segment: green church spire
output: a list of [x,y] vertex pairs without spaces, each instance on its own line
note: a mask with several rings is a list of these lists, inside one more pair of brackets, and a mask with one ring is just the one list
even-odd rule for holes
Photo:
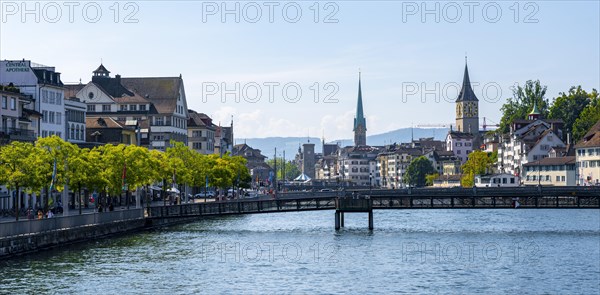
[[358,126],[362,125],[365,130],[366,130],[366,120],[364,117],[363,108],[362,97],[361,84],[361,80],[360,71],[359,74],[359,80],[358,93],[357,110],[354,122],[354,127],[353,131],[356,131]]
[[366,120],[364,117],[362,100],[361,79],[359,70],[359,85],[358,94],[357,109],[356,116],[354,119],[354,129],[353,127],[354,135],[354,140],[355,146],[362,146],[366,145]]

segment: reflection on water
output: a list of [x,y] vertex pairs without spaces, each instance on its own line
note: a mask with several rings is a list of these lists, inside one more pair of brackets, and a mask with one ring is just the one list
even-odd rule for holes
[[600,210],[552,210],[418,210],[374,211],[375,231],[367,230],[367,214],[346,214],[346,227],[337,232],[333,229],[334,211],[263,214],[206,219],[197,222],[80,244],[0,262],[0,293],[106,293],[110,294],[169,293],[181,294],[198,293],[387,293],[395,292],[418,293],[560,293],[598,294],[600,277]]

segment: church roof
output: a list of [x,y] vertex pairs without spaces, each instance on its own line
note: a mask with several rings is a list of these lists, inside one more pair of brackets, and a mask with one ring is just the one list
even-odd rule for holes
[[353,130],[356,131],[357,127],[361,125],[366,129],[366,120],[364,117],[363,109],[362,96],[361,85],[360,72],[359,74],[359,85],[358,92],[357,109],[356,116],[354,120],[354,126]]
[[103,65],[104,64],[100,64],[100,65],[97,69],[92,72],[95,74],[100,74],[100,73],[104,74],[104,73],[108,74],[111,72],[107,70]]
[[528,114],[531,115],[540,115],[541,113],[538,108],[537,106],[537,102],[534,102],[534,105],[532,111]]
[[478,101],[478,100],[475,94],[472,89],[468,72],[468,68],[466,63],[465,68],[462,87],[457,99],[456,102],[467,101]]

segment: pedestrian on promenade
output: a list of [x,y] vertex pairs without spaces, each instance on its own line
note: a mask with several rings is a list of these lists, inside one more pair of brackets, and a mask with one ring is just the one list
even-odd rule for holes
[[43,217],[43,212],[40,208],[38,211],[38,219],[42,219]]
[[54,215],[51,210],[48,210],[47,213],[47,218],[52,218]]

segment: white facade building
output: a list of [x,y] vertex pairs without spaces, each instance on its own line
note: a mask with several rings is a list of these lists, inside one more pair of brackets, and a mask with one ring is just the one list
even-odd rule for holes
[[377,168],[377,163],[376,158],[378,153],[378,149],[370,146],[357,146],[355,147],[346,147],[338,150],[338,160],[337,162],[339,166],[337,170],[339,173],[338,177],[340,181],[353,183],[355,185],[378,187],[380,183],[380,177]]
[[556,121],[536,119],[537,120],[516,120],[511,126],[511,133],[503,136],[498,148],[498,170],[502,172],[512,174],[518,176],[522,176],[524,164],[540,160],[549,156],[550,151],[554,148],[565,148],[565,144],[562,140],[562,121]]
[[85,103],[76,98],[68,98],[64,100],[65,106],[65,134],[66,140],[72,143],[81,143],[86,142],[86,112],[87,108]]
[[39,124],[36,132],[38,136],[45,137],[55,135],[65,139],[65,128],[64,89],[63,84],[60,78],[60,73],[56,72],[54,67],[46,66],[33,63],[27,60],[5,60],[0,62],[0,84],[7,84],[12,83],[21,90],[22,93],[31,95],[35,101],[35,111],[42,113],[41,123]]
[[446,137],[446,147],[447,151],[452,151],[457,158],[461,161],[461,164],[463,164],[468,160],[468,156],[473,150],[473,135],[470,133],[450,131]]
[[599,120],[577,144],[576,143],[575,149],[577,168],[577,184],[586,186],[593,185],[600,185],[600,122]]

